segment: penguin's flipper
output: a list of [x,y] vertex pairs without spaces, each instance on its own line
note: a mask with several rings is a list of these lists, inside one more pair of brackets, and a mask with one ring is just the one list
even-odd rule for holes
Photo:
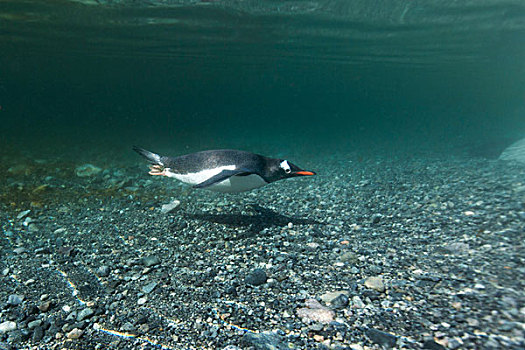
[[252,174],[252,172],[251,172],[246,169],[237,169],[235,170],[224,170],[222,171],[218,174],[200,183],[193,186],[193,188],[205,188],[221,182],[233,176],[243,176]]
[[152,164],[163,166],[164,166],[163,162],[161,160],[161,156],[155,153],[146,150],[142,148],[137,146],[133,146],[133,150],[140,154],[142,156],[146,159]]

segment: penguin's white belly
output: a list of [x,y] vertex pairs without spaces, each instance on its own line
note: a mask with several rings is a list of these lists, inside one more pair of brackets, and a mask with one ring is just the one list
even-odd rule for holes
[[[266,185],[267,183],[263,178],[255,174],[243,176],[234,176],[205,188],[212,191],[227,193],[241,192],[251,190]],[[220,173],[224,170],[232,170],[236,169],[235,165],[228,165],[216,168],[203,170],[199,172],[180,174],[175,173],[168,170],[166,172],[166,176],[174,178],[184,183],[191,185],[197,185]]]
[[223,181],[213,185],[206,188],[212,191],[227,193],[231,193],[247,191],[257,188],[261,187],[267,184],[265,180],[259,176],[255,174],[243,176],[233,176]]

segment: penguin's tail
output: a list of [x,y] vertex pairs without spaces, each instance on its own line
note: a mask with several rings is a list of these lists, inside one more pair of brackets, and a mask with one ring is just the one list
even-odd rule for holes
[[163,162],[161,160],[161,156],[155,153],[146,150],[142,148],[137,146],[133,146],[133,150],[135,151],[146,159],[151,163],[157,165],[164,166]]

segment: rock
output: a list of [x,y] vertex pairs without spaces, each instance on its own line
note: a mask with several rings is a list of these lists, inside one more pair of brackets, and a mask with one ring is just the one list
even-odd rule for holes
[[322,301],[325,303],[330,303],[340,295],[344,294],[348,294],[344,291],[335,291],[333,292],[327,292],[320,296],[321,301]]
[[331,304],[332,308],[337,309],[342,309],[349,305],[349,299],[347,295],[345,294],[340,294],[339,296],[332,300]]
[[8,296],[8,300],[7,303],[12,306],[16,306],[20,304],[21,304],[24,299],[24,297],[25,296],[21,295],[12,294]]
[[13,252],[17,254],[21,254],[26,252],[27,251],[26,248],[22,247],[18,247],[18,248],[13,249]]
[[422,347],[423,349],[436,350],[446,350],[446,348],[442,345],[438,343],[433,340],[427,340],[423,343]]
[[44,329],[40,326],[36,326],[34,330],[31,339],[33,343],[37,343],[41,341],[44,335]]
[[468,252],[469,248],[470,250],[469,244],[461,242],[456,242],[445,245],[444,248],[446,250],[453,254],[460,254]]
[[77,339],[81,337],[83,333],[83,331],[81,329],[75,328],[68,332],[67,334],[67,338],[70,339]]
[[137,301],[138,306],[139,305],[143,305],[147,302],[147,298],[145,297],[141,298],[140,297]]
[[78,177],[91,177],[96,175],[102,171],[102,169],[95,166],[91,164],[85,164],[79,166],[75,168],[75,172]]
[[26,216],[31,212],[30,208],[29,210],[26,210],[21,212],[17,215],[17,219],[20,220],[24,218]]
[[378,330],[371,328],[370,328],[365,331],[366,336],[372,341],[377,344],[383,346],[387,348],[392,348],[396,345],[397,341],[397,337],[396,336],[389,333]]
[[255,350],[286,350],[290,348],[283,342],[281,335],[277,334],[278,333],[266,331],[261,333],[254,333],[250,332],[245,334],[242,338],[243,343],[249,346],[253,346]]
[[267,277],[266,273],[263,269],[257,268],[250,272],[245,278],[245,283],[249,285],[257,286],[263,284],[267,281]]
[[353,296],[352,299],[352,307],[355,308],[364,308],[366,306],[365,304],[359,296]]
[[17,324],[15,322],[11,321],[6,321],[1,323],[0,324],[0,334],[6,333],[14,330],[17,328]]
[[514,161],[522,163],[525,163],[525,138],[523,138],[507,147],[501,154],[499,157],[500,160],[510,161]]
[[96,274],[100,277],[105,277],[109,276],[110,272],[110,267],[106,265],[102,266],[101,266],[96,270]]
[[333,321],[335,316],[335,312],[329,308],[320,304],[317,300],[313,299],[307,299],[305,302],[305,307],[297,309],[297,315],[301,318],[311,321],[318,322],[325,324]]
[[161,208],[161,213],[166,214],[174,210],[180,206],[181,202],[178,200],[173,200],[173,201],[167,204],[163,204]]
[[371,222],[374,224],[378,224],[380,221],[382,216],[380,215],[382,214],[374,214],[373,216],[372,214]]
[[229,345],[224,348],[221,350],[242,350],[242,349],[234,345]]
[[42,324],[42,320],[39,319],[37,320],[32,321],[27,324],[27,328],[32,329],[33,329],[41,325]]
[[156,256],[152,255],[150,256],[144,257],[142,260],[143,265],[144,265],[147,267],[151,267],[156,265],[160,263],[160,259]]
[[42,312],[47,312],[49,309],[52,303],[52,301],[44,301],[46,302],[42,302],[38,307],[38,309]]
[[142,287],[142,291],[146,294],[148,294],[152,292],[155,288],[157,286],[157,282],[154,282],[154,281]]
[[382,278],[378,276],[374,277],[369,277],[365,280],[364,284],[367,288],[375,290],[381,293],[385,291],[385,287]]
[[77,321],[82,321],[82,320],[90,318],[94,313],[94,312],[95,311],[90,308],[86,308],[82,310],[77,314]]

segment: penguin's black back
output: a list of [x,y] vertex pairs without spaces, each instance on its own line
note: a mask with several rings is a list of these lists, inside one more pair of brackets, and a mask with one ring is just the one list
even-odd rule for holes
[[194,173],[207,169],[211,169],[229,165],[235,165],[237,169],[241,168],[245,168],[257,173],[265,170],[269,158],[249,152],[229,149],[223,149],[219,150],[212,150],[202,151],[177,157],[160,157],[164,166],[170,168],[173,172],[181,174]]

